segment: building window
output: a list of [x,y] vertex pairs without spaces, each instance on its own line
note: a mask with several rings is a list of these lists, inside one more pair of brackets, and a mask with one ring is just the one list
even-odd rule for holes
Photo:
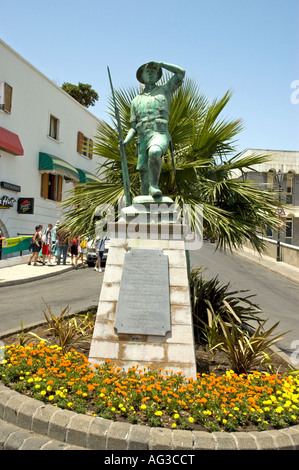
[[62,176],[49,173],[44,173],[42,174],[41,183],[41,197],[55,201],[60,202],[62,199],[62,184],[63,180]]
[[272,230],[268,225],[266,228],[266,236],[269,238],[273,238],[273,234]]
[[49,133],[49,137],[50,137],[56,140],[59,140],[59,119],[52,115],[50,115]]
[[8,113],[11,113],[12,105],[12,93],[13,89],[8,83],[1,81],[0,82],[0,109]]
[[294,174],[289,172],[286,176],[286,204],[288,204],[292,205],[293,203],[293,182]]
[[288,218],[286,219],[285,230],[285,236],[288,242],[291,241],[291,240],[293,236],[293,220],[292,218]]
[[92,159],[93,153],[93,140],[87,137],[83,134],[84,133],[78,132],[77,139],[77,152],[84,156],[89,157],[87,158]]

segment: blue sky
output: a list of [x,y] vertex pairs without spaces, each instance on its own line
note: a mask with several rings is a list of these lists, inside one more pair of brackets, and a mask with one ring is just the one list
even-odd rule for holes
[[299,0],[152,0],[145,2],[134,0],[80,0],[12,0],[8,1],[0,0],[1,21],[0,38],[44,74],[61,86],[65,81],[77,84],[79,82],[90,83],[101,97],[95,106],[88,109],[100,119],[110,120],[107,114],[107,99],[110,92],[107,71],[109,65],[115,87],[137,85],[136,70],[142,64],[150,60],[164,61],[182,66],[188,76],[196,81],[204,93],[212,99],[221,96],[230,88],[233,92],[233,96],[222,117],[233,118],[242,118],[245,127],[238,137],[237,151],[253,148],[288,150],[299,150],[299,102],[299,94],[290,86],[297,80],[299,86]]

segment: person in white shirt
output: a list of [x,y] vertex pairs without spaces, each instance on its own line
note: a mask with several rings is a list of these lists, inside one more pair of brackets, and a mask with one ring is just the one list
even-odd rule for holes
[[52,237],[52,233],[51,231],[53,227],[52,224],[48,224],[47,230],[46,231],[44,235],[45,239],[44,237],[45,242],[44,240],[42,248],[43,265],[45,265],[45,261],[46,255],[48,258],[48,265],[52,265],[51,260]]
[[97,261],[96,261],[94,270],[100,272],[102,272],[101,266],[101,262],[103,258],[105,246],[105,240],[106,239],[102,238],[96,242],[95,247],[96,252],[97,256]]

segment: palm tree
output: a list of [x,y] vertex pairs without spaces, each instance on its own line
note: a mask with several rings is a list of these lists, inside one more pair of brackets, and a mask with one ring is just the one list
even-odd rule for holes
[[[245,157],[235,154],[235,143],[234,139],[243,128],[241,120],[226,120],[220,116],[232,95],[229,90],[222,98],[211,101],[200,91],[196,83],[187,78],[182,86],[173,97],[170,110],[169,130],[171,135],[176,169],[174,174],[169,150],[163,158],[161,175],[159,185],[163,194],[169,196],[182,207],[187,204],[194,208],[198,203],[203,206],[204,226],[217,241],[217,247],[233,249],[240,247],[249,240],[255,249],[262,253],[264,246],[259,234],[265,234],[267,227],[276,228],[279,222],[275,212],[273,192],[261,191],[254,182],[242,180],[244,170],[264,161],[269,157],[261,155],[253,155]],[[81,184],[71,191],[69,197],[62,203],[65,219],[65,223],[72,232],[93,236],[97,209],[100,204],[117,206],[120,197],[124,196],[121,167],[121,161],[118,144],[118,134],[112,98],[110,98],[108,112],[111,118],[112,124],[103,121],[99,124],[95,138],[94,153],[102,158],[97,170],[102,182]],[[128,132],[130,125],[130,102],[140,91],[139,86],[115,91],[116,99],[124,135]],[[135,145],[131,142],[126,150],[132,197],[140,194],[139,185],[139,174],[136,169],[137,159],[135,152]]]

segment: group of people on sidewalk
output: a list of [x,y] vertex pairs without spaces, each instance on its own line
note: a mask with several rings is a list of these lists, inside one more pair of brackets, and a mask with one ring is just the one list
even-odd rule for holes
[[43,265],[46,265],[46,259],[47,257],[49,267],[52,265],[51,258],[53,254],[59,266],[61,263],[61,256],[62,258],[62,262],[65,266],[68,251],[70,250],[71,258],[71,263],[77,270],[78,266],[78,261],[81,260],[82,266],[85,266],[84,254],[87,252],[87,242],[85,238],[81,239],[78,235],[77,237],[71,235],[64,227],[60,227],[60,223],[59,220],[53,228],[53,224],[48,224],[47,229],[43,232],[43,226],[39,225],[35,227],[35,232],[32,237],[30,245],[30,249],[32,253],[29,260],[28,265],[31,265],[31,261],[35,267],[40,258]]

